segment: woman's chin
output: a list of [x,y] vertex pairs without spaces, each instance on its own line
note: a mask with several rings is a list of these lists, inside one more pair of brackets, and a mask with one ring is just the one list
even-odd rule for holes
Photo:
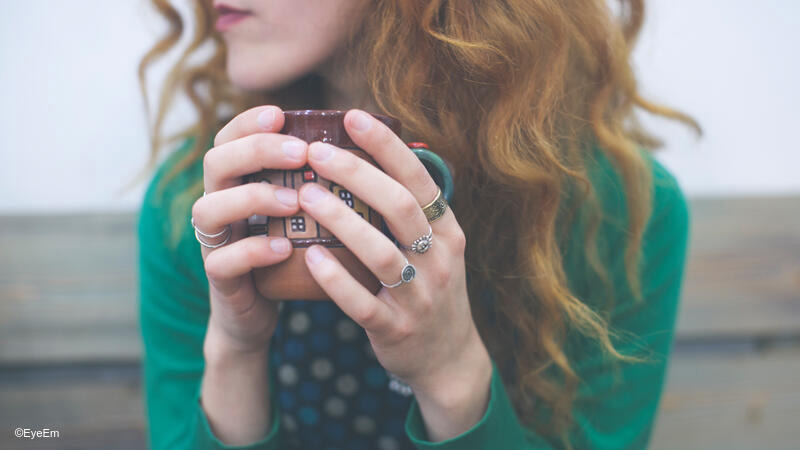
[[240,89],[247,91],[270,91],[278,89],[289,84],[294,80],[303,75],[289,72],[282,72],[271,71],[267,72],[255,70],[255,67],[239,67],[229,64],[227,71],[230,82]]

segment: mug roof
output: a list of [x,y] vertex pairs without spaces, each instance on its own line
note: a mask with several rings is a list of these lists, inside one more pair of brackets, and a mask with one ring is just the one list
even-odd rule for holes
[[[294,110],[284,111],[285,123],[280,133],[297,137],[309,143],[319,141],[342,147],[358,148],[346,132],[344,125],[344,117],[347,111],[339,110]],[[401,131],[401,125],[398,119],[381,114],[369,113],[374,117],[388,126],[393,132],[399,136]]]

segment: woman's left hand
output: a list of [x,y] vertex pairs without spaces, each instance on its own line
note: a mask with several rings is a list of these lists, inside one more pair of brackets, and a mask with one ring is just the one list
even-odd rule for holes
[[309,147],[308,164],[323,177],[341,185],[381,214],[393,235],[406,247],[432,229],[434,245],[423,254],[401,250],[387,237],[331,193],[313,183],[306,183],[299,189],[300,207],[342,241],[378,279],[389,285],[398,282],[406,259],[416,268],[416,275],[411,281],[392,288],[383,287],[375,296],[357,281],[326,248],[315,244],[306,251],[306,263],[315,280],[346,314],[365,329],[380,364],[412,387],[424,418],[431,440],[442,440],[462,433],[479,421],[485,411],[492,369],[488,353],[478,333],[470,311],[464,263],[465,236],[450,208],[437,220],[429,225],[421,206],[431,202],[437,193],[437,186],[423,165],[402,140],[380,121],[360,110],[351,110],[344,116],[345,127],[352,140],[378,163],[384,172],[353,154],[326,143],[314,142]]

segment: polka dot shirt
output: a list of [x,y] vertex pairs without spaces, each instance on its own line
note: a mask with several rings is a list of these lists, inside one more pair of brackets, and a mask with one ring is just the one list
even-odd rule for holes
[[415,448],[405,435],[405,419],[412,397],[390,389],[390,377],[376,359],[365,331],[340,310],[335,303],[328,301],[292,301],[282,303],[279,322],[271,345],[271,361],[275,378],[275,395],[281,414],[281,426],[290,449],[364,449],[395,450]]

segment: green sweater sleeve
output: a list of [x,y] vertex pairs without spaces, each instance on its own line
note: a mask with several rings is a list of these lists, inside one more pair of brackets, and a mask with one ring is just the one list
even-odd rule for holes
[[[622,186],[606,160],[600,159],[599,193],[607,216],[600,228],[601,254],[608,265],[615,294],[609,317],[610,326],[623,336],[614,343],[622,353],[645,357],[646,361],[638,363],[622,363],[604,355],[598,345],[573,335],[564,349],[581,380],[573,407],[574,424],[567,434],[572,448],[613,449],[643,448],[647,446],[659,403],[672,340],[683,277],[689,234],[689,211],[687,202],[675,178],[647,153],[654,175],[654,200],[653,213],[645,231],[641,277],[644,302],[635,301],[625,280],[622,242],[625,235],[616,224],[620,217],[626,217]],[[558,440],[538,435],[520,424],[495,365],[494,367],[487,410],[481,420],[464,434],[443,442],[429,442],[418,405],[414,402],[407,416],[406,432],[418,449],[463,450],[494,448],[511,449],[561,448],[563,444]],[[573,250],[565,255],[565,267],[576,295],[596,309],[609,304],[599,279],[590,274],[579,250],[584,241],[575,236]]]
[[[168,160],[157,171],[146,192],[138,220],[140,289],[140,322],[144,348],[143,361],[145,398],[150,448],[155,449],[210,449],[233,448],[224,445],[213,435],[200,403],[199,390],[204,367],[202,348],[209,313],[208,296],[208,282],[204,272],[199,244],[182,233],[183,237],[176,248],[171,248],[167,242],[169,228],[166,208],[155,194],[155,187],[172,161]],[[250,446],[237,448],[276,450],[280,448],[279,419],[276,402],[272,402],[272,430],[265,439]],[[163,198],[170,199],[196,177],[200,167],[195,167],[178,177],[167,186]],[[172,156],[173,160],[191,147],[190,139]]]

